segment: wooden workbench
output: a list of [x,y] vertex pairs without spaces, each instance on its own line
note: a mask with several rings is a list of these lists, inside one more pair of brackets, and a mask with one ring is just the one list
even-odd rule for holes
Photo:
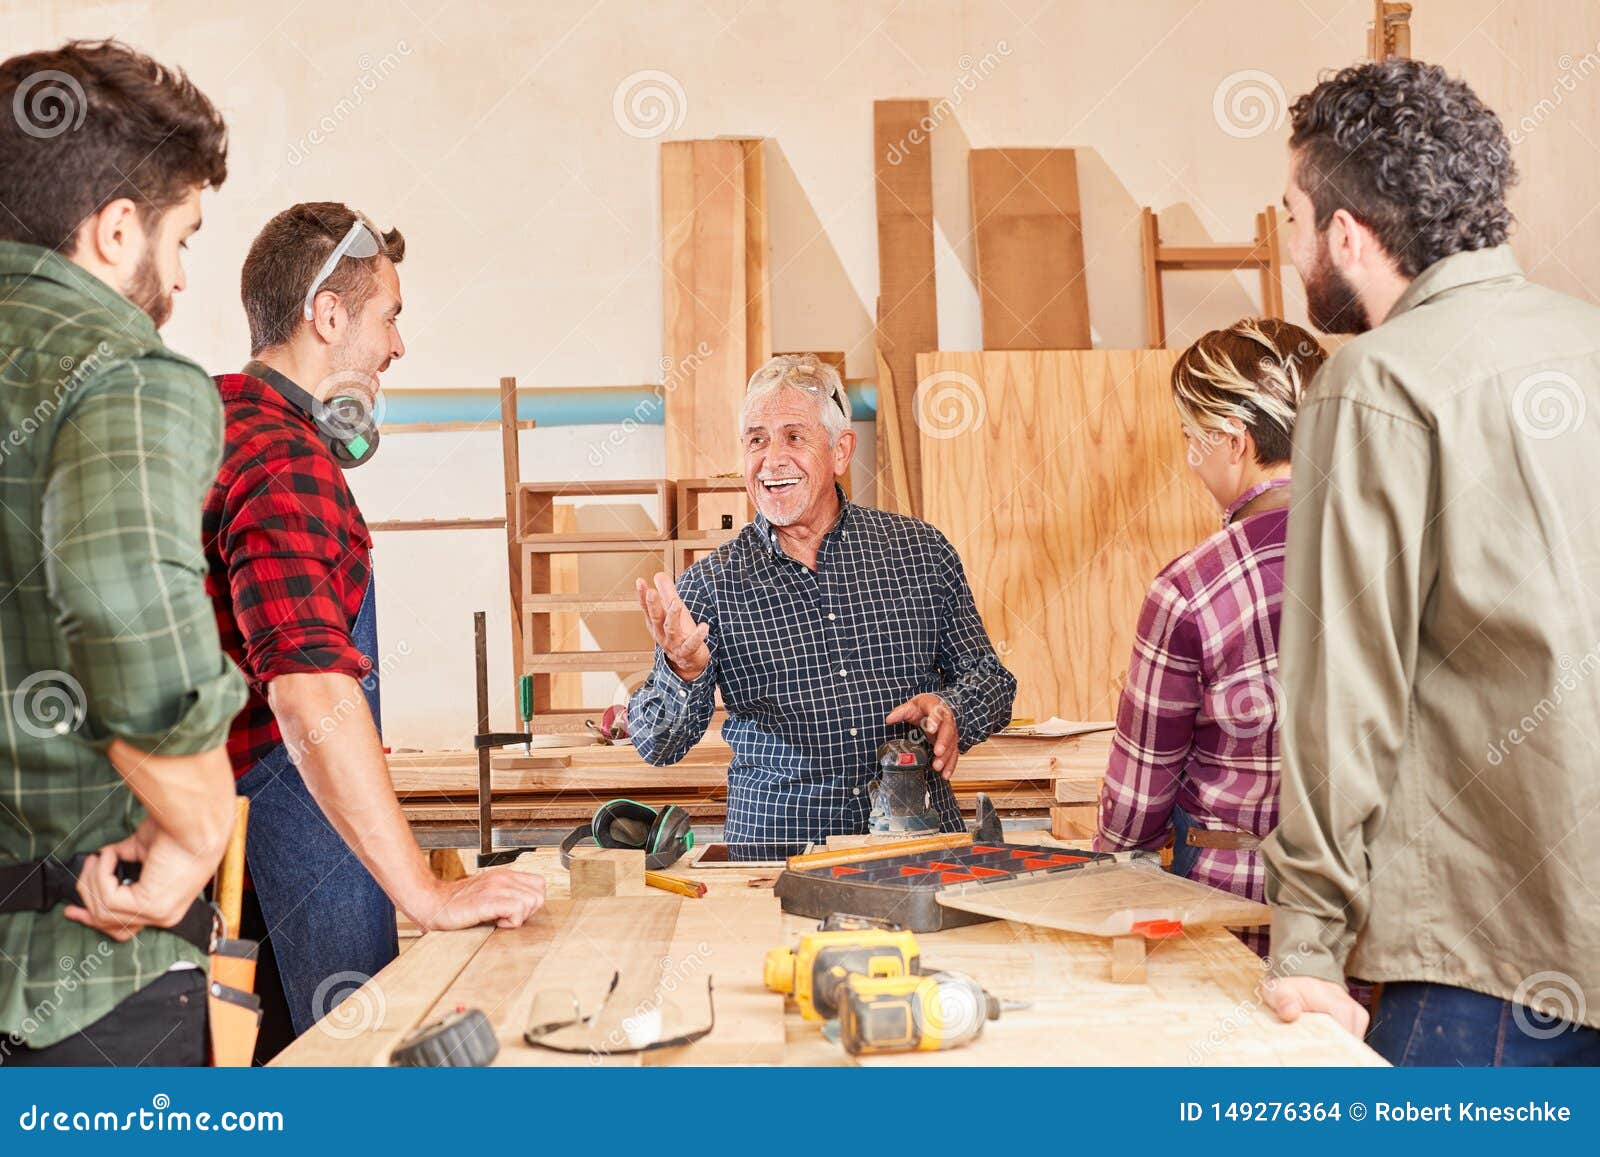
[[[695,967],[703,963],[715,976],[717,1029],[687,1048],[608,1058],[607,1063],[847,1065],[855,1062],[789,1005],[782,1013],[762,985],[761,962],[767,949],[816,926],[813,920],[777,913],[769,888],[776,869],[678,869],[675,873],[708,882],[708,900],[698,901],[656,892],[639,899],[573,902],[568,897],[567,874],[551,850],[523,856],[517,867],[546,876],[551,904],[521,929],[432,933],[411,939],[399,958],[273,1062],[280,1065],[381,1065],[404,1032],[463,1005],[484,1009],[502,1038],[498,1065],[594,1064],[594,1060],[528,1047],[521,1039],[537,987],[567,984],[592,996],[602,991],[618,956],[652,943],[675,963],[662,972],[685,976],[672,995],[688,1012],[696,1007]],[[1006,1013],[965,1049],[869,1059],[861,1063],[909,1065],[1380,1065],[1381,1059],[1325,1016],[1311,1015],[1286,1026],[1258,1005],[1254,992],[1261,962],[1230,933],[1212,928],[1151,945],[1147,985],[1111,983],[1109,941],[997,920],[919,937],[925,961],[934,968],[966,970],[1001,998],[1032,1001],[1031,1008]]]
[[[697,824],[716,825],[725,817],[727,769],[732,753],[718,733],[720,722],[678,763],[664,768],[647,764],[631,746],[579,746],[539,750],[530,755],[509,748],[496,751],[491,762],[493,822],[497,828],[571,826],[590,817],[602,802],[622,795],[657,807],[671,802],[687,810]],[[959,803],[970,814],[976,792],[988,792],[1003,815],[1052,818],[1057,837],[1083,836],[1093,831],[1095,805],[1110,753],[1111,732],[1103,731],[1058,739],[995,737],[961,755],[953,783]],[[397,752],[387,757],[392,779],[407,818],[419,833],[456,830],[476,822],[477,759],[471,752]]]

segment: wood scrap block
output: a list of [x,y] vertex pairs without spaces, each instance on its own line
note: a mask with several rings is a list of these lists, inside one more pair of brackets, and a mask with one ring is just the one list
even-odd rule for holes
[[1067,840],[1093,839],[1098,829],[1098,803],[1077,803],[1051,806],[1051,834],[1053,838]]
[[1147,955],[1147,941],[1142,935],[1114,937],[1111,942],[1111,978],[1113,982],[1140,984],[1147,983],[1146,963]]
[[466,878],[467,872],[458,850],[451,848],[433,849],[428,852],[428,860],[431,873],[439,880],[450,882]]
[[1089,312],[1075,152],[1071,149],[974,149],[969,156],[969,170],[984,349],[1074,349],[1091,347]]
[[592,848],[573,848],[570,872],[571,898],[576,899],[619,896],[643,896],[648,894],[644,878],[645,853],[638,849]]
[[[921,453],[911,418],[918,380],[917,355],[938,348],[937,304],[935,284],[932,176],[931,103],[927,100],[887,100],[874,102],[874,149],[879,275],[876,334],[878,348],[890,368],[897,411],[900,418],[909,514],[918,514],[922,496]],[[883,448],[889,440],[879,410],[879,463],[890,461]]]

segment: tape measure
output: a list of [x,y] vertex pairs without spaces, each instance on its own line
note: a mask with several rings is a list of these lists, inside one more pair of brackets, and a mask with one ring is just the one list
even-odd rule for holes
[[400,1067],[485,1067],[498,1056],[499,1043],[490,1022],[481,1010],[462,1007],[438,1021],[421,1027],[408,1034],[394,1049],[390,1058],[390,1065]]

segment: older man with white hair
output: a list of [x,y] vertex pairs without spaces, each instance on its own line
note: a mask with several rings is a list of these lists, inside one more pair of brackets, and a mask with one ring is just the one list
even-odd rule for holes
[[688,569],[674,585],[664,573],[638,583],[639,598],[657,647],[654,669],[629,703],[629,724],[637,750],[652,764],[675,764],[704,735],[719,688],[729,715],[722,734],[732,748],[725,837],[731,843],[795,844],[866,831],[878,748],[896,729],[922,728],[933,742],[935,771],[929,786],[944,831],[960,831],[963,823],[948,781],[960,754],[1008,722],[1017,682],[1000,662],[983,627],[956,552],[940,532],[924,522],[848,502],[836,479],[847,472],[855,446],[845,391],[836,371],[809,354],[774,357],[752,377],[739,424],[746,484],[759,516],[734,539]]

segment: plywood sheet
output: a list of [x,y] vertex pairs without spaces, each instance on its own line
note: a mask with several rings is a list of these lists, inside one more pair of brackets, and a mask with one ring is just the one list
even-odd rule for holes
[[961,557],[982,618],[1006,665],[1020,680],[1014,714],[1035,718],[1114,718],[1138,612],[1150,581],[1164,565],[1220,528],[1220,516],[1185,464],[1185,449],[1169,386],[1173,351],[937,352],[917,359],[925,390],[920,434],[924,474],[924,517],[948,535]]
[[1087,349],[1091,346],[1089,312],[1075,152],[1058,149],[975,149],[968,156],[984,349],[993,350]]
[[1140,861],[1088,865],[1076,870],[1041,879],[946,889],[936,897],[942,906],[1010,921],[1089,935],[1112,937],[1130,935],[1136,924],[1146,921],[1176,921],[1188,928],[1214,925],[1245,927],[1271,923],[1269,907],[1168,872],[1155,863]]

